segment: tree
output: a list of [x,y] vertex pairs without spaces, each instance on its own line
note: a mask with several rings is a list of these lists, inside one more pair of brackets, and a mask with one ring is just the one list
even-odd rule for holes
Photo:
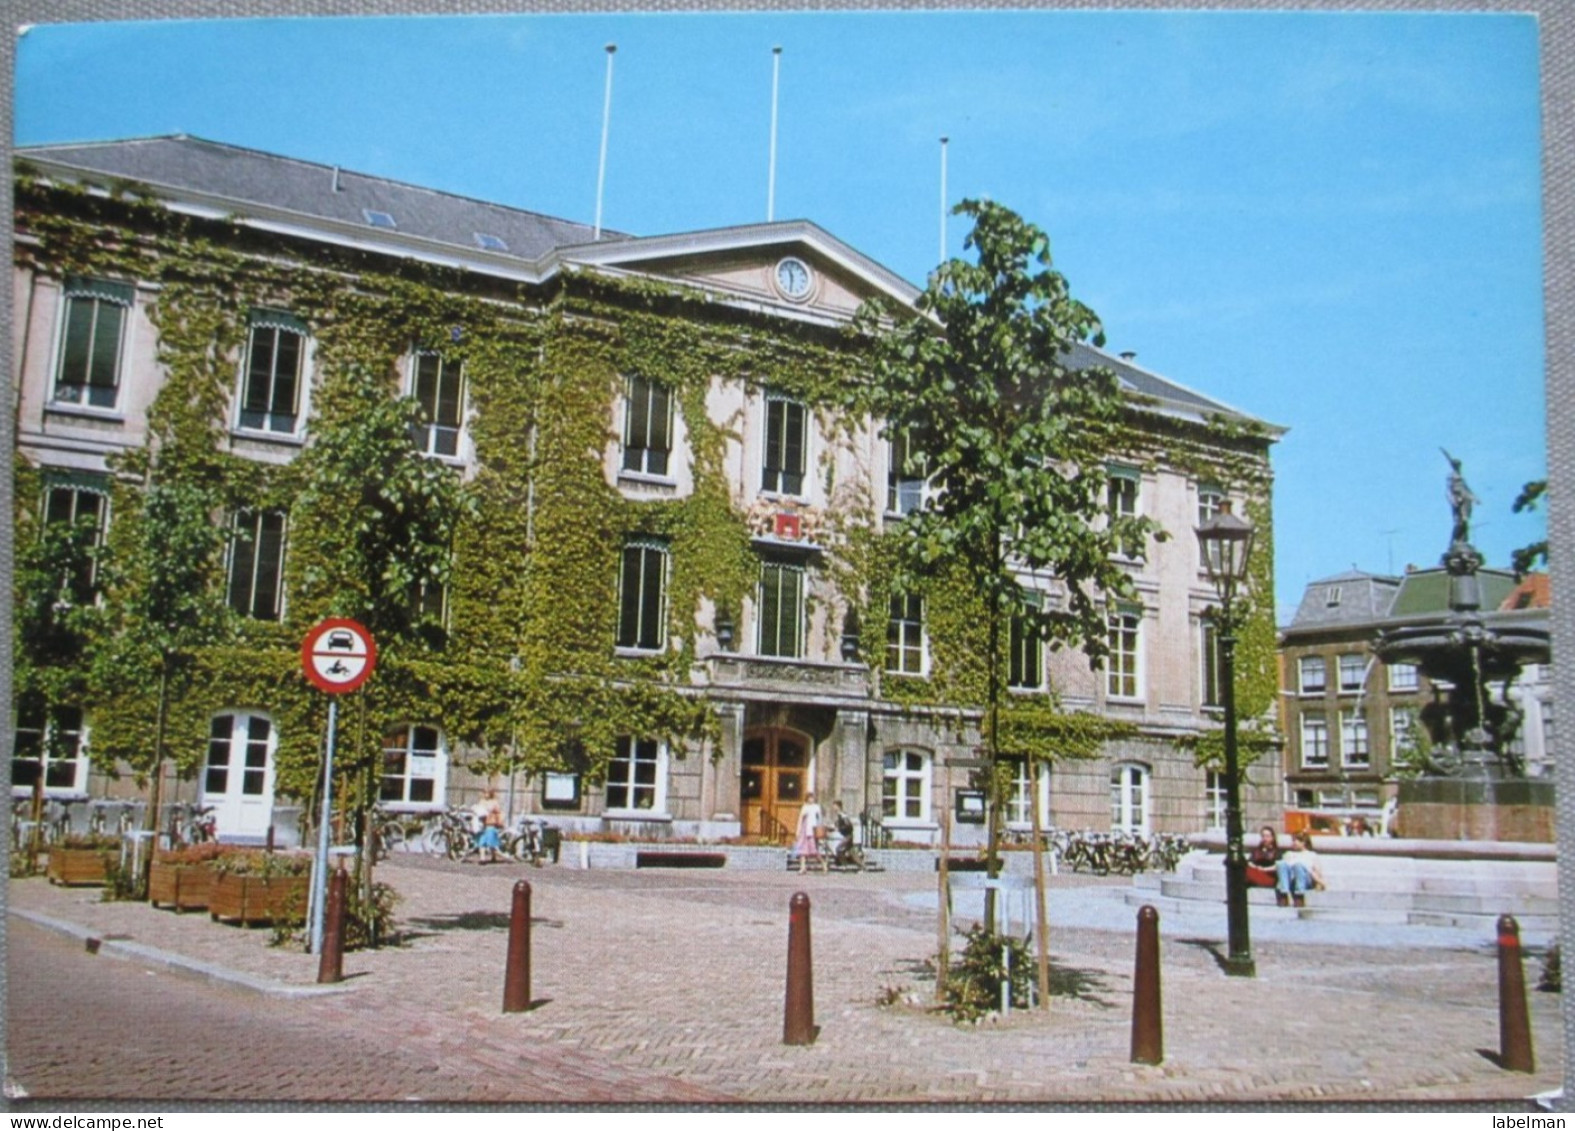
[[[1546,566],[1548,562],[1548,540],[1544,538],[1514,551],[1512,555],[1512,564],[1517,577],[1524,576],[1539,564]],[[1546,496],[1547,479],[1527,482],[1512,504],[1512,512],[1519,513],[1535,509]]]
[[[941,569],[962,570],[987,631],[983,750],[993,769],[1002,751],[1005,629],[1017,617],[1053,647],[1080,646],[1095,663],[1105,654],[1109,601],[1134,593],[1118,555],[1140,555],[1148,536],[1164,534],[1150,519],[1106,513],[1107,459],[1114,449],[1125,404],[1115,374],[1104,367],[1073,369],[1068,358],[1075,342],[1104,343],[1095,312],[1071,297],[1066,279],[1052,268],[1048,239],[1042,231],[998,203],[967,200],[954,209],[975,223],[964,244],[972,259],[952,259],[938,266],[916,304],[921,318],[867,308],[858,323],[873,338],[872,363],[864,407],[920,458],[932,489],[926,503],[912,512],[897,532],[898,585],[918,585]],[[1000,774],[992,772],[988,860],[991,875],[999,870]],[[1058,600],[1041,602],[1022,582],[1025,575],[1049,576],[1058,585]]]

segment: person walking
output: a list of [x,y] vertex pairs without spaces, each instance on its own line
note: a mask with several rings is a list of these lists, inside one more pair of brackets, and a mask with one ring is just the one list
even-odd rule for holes
[[798,860],[800,874],[804,874],[810,857],[820,860],[822,871],[827,870],[825,861],[820,852],[819,839],[821,834],[822,810],[816,802],[814,793],[806,795],[805,804],[800,808],[795,839],[794,852]]

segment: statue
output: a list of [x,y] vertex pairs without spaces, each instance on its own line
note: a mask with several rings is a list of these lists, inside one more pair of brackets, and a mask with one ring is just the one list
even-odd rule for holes
[[1446,491],[1453,514],[1452,544],[1464,544],[1469,542],[1469,528],[1473,504],[1478,501],[1467,485],[1462,472],[1462,463],[1446,450],[1441,448],[1452,469],[1447,481]]

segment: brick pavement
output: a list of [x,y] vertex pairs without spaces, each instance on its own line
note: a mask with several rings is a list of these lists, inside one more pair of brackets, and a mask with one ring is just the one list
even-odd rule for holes
[[[1496,964],[1490,944],[1444,948],[1311,946],[1276,939],[1257,943],[1258,978],[1226,979],[1215,962],[1220,939],[1166,937],[1162,945],[1166,1061],[1156,1068],[1128,1064],[1133,949],[1131,933],[1051,927],[1057,990],[1048,1013],[1022,1013],[974,1028],[959,1028],[925,1008],[934,990],[925,962],[935,953],[935,917],[914,904],[933,876],[529,870],[410,859],[386,865],[380,874],[404,896],[398,915],[411,936],[406,946],[345,956],[352,991],[291,1005],[333,1033],[398,1033],[400,1047],[494,1093],[529,1103],[665,1092],[668,1100],[875,1102],[1331,1100],[1516,1100],[1557,1085],[1563,1060],[1557,995],[1530,995],[1539,1072],[1532,1076],[1503,1073],[1478,1051],[1497,1046]],[[93,895],[26,881],[12,884],[13,905],[284,982],[307,983],[316,975],[312,957],[266,946],[268,932],[213,925],[204,917],[92,901]],[[812,894],[817,1042],[806,1049],[780,1044],[788,898],[800,888]],[[506,1016],[499,1013],[510,889],[521,875],[534,885],[533,1012]]]

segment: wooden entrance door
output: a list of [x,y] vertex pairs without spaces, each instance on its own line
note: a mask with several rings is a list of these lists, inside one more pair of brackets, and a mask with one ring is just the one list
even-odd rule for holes
[[790,843],[794,837],[799,810],[810,787],[809,777],[810,743],[807,737],[796,732],[779,729],[765,729],[748,733],[744,740],[741,776],[742,823],[744,834],[762,837],[774,843]]

